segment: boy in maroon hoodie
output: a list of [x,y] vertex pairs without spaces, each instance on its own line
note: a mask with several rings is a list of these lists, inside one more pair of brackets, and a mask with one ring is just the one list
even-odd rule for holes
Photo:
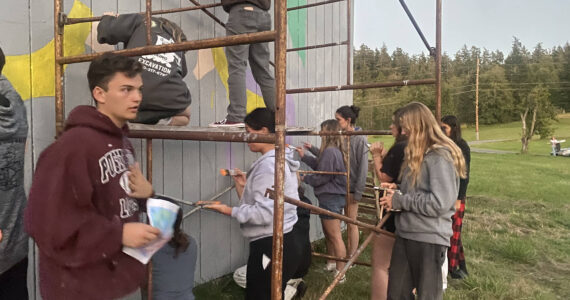
[[41,295],[43,299],[115,299],[135,292],[144,280],[146,267],[135,259],[122,252],[122,246],[140,247],[156,239],[159,233],[158,229],[139,222],[139,211],[147,198],[153,193],[151,184],[145,179],[134,159],[134,150],[126,135],[128,128],[125,122],[135,118],[141,99],[142,81],[141,77],[142,65],[131,58],[115,55],[104,55],[91,62],[87,76],[96,107],[78,106],[70,112],[62,135],[41,154],[38,160],[25,214],[25,227],[39,248],[39,271]]

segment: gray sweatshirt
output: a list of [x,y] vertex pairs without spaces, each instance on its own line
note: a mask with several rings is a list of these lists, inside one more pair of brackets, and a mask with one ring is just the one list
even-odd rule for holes
[[[342,153],[337,147],[328,147],[323,150],[318,159],[316,157],[309,155],[304,155],[302,161],[314,170],[317,171],[346,172],[345,166]],[[346,175],[314,174],[305,176],[304,182],[314,187],[314,193],[317,197],[322,194],[339,194],[346,195]]]
[[359,135],[357,136],[351,136],[350,139],[351,143],[350,150],[350,192],[354,194],[354,200],[358,201],[362,198],[362,194],[365,187],[368,170],[368,152],[367,141],[366,136]]
[[[363,192],[366,184],[366,179],[368,171],[368,155],[369,149],[368,149],[366,136],[360,135],[350,136],[350,192],[354,194],[354,200],[359,201],[362,197]],[[308,150],[317,157],[319,152],[319,148],[312,146]]]
[[406,239],[428,243],[449,246],[451,237],[453,233],[451,218],[455,211],[454,206],[459,187],[459,178],[456,174],[455,169],[448,150],[442,148],[435,150],[429,150],[425,156],[421,168],[420,175],[415,186],[410,185],[409,168],[404,169],[400,189],[401,193],[395,193],[392,200],[393,209],[402,211],[396,215],[396,235]]
[[[274,200],[264,196],[267,188],[273,188],[274,184],[275,164],[275,150],[271,150],[263,155],[253,163],[247,174],[247,180],[240,201],[240,205],[232,208],[232,217],[236,218],[239,223],[243,235],[253,241],[273,235],[273,222]],[[286,149],[285,179],[284,194],[291,198],[299,200],[298,191],[298,183],[296,175],[296,171],[299,169],[300,163],[293,159],[293,150]],[[283,234],[290,232],[297,221],[297,217],[296,206],[285,202],[284,209]]]
[[0,106],[0,228],[2,232],[3,238],[0,242],[0,275],[26,257],[28,253],[28,235],[24,232],[23,221],[23,210],[26,204],[26,197],[23,184],[24,178],[24,161],[25,147],[28,130],[25,106],[20,96],[4,76],[0,76],[0,97],[8,100],[8,106]]

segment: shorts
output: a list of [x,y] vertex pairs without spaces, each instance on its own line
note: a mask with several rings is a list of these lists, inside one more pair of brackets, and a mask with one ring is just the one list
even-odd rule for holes
[[[319,207],[325,209],[334,213],[341,214],[346,204],[346,196],[343,194],[331,194],[325,193],[318,196]],[[335,218],[325,215],[319,215],[321,219],[335,219]]]

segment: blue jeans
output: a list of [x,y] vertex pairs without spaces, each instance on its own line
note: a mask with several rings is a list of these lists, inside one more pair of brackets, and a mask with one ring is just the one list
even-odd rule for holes
[[[255,80],[259,84],[266,107],[275,112],[275,85],[273,73],[269,68],[269,53],[268,43],[257,43],[255,44],[250,44],[231,46],[226,47],[225,51],[228,63],[228,70],[229,74],[228,83],[230,103],[227,109],[227,120],[233,122],[242,122],[246,114],[246,106],[247,102],[246,89],[246,71],[248,60]],[[269,13],[251,4],[237,4],[231,8],[226,26],[226,32],[227,36],[249,33],[253,33],[271,30],[271,17]]]

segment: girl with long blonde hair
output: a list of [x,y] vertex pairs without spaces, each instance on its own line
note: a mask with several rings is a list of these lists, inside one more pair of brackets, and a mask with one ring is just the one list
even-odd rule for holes
[[[346,204],[346,175],[318,174],[312,174],[303,177],[303,181],[313,187],[320,207],[340,215]],[[311,155],[305,155],[303,148],[296,148],[303,162],[316,171],[342,172],[346,172],[345,159],[343,153],[343,144],[340,136],[335,135],[331,136],[322,136],[321,145],[317,158]],[[327,248],[327,254],[339,257],[346,257],[346,248],[341,233],[340,220],[324,215],[320,215]],[[321,132],[340,132],[340,127],[337,120],[332,119],[324,121],[321,125]],[[338,272],[344,268],[345,263],[340,261],[328,261],[325,269],[328,271],[334,271]],[[344,282],[344,278],[340,280]]]
[[401,181],[399,188],[394,184],[384,184],[388,189],[387,195],[381,199],[381,204],[398,212],[396,216],[396,239],[390,261],[388,299],[415,299],[411,291],[416,288],[419,299],[442,299],[442,274],[441,270],[452,233],[451,218],[455,210],[454,204],[458,193],[460,177],[465,177],[465,163],[461,150],[444,134],[432,113],[424,104],[413,102],[402,108],[400,119],[403,134],[408,135],[408,143],[400,176]]

